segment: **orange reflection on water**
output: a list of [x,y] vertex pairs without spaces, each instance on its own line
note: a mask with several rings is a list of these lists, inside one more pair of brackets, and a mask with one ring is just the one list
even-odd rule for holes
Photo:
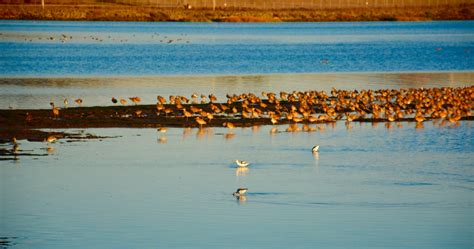
[[245,196],[236,196],[236,201],[237,199],[238,204],[245,204],[247,200],[247,197]]
[[167,142],[167,137],[163,137],[165,136],[161,137],[158,139],[158,143],[163,144]]
[[234,138],[236,135],[232,132],[228,132],[230,133],[226,133],[224,136],[225,139],[228,140]]
[[183,129],[183,140],[187,138],[191,133],[192,129],[189,127],[187,127]]
[[423,122],[417,122],[415,126],[416,129],[423,129],[424,127]]
[[245,167],[237,167],[235,172],[236,174],[236,176],[246,176],[247,172],[248,174],[249,168]]
[[52,146],[51,145],[46,148],[48,149],[46,149],[48,154],[52,154],[57,150]]

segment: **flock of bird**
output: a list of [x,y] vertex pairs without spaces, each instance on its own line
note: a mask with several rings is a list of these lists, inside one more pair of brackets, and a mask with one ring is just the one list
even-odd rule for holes
[[[57,41],[63,43],[69,42],[73,40],[87,42],[116,42],[120,43],[135,42],[148,42],[168,44],[175,43],[191,43],[187,38],[187,34],[183,33],[179,34],[174,34],[174,36],[160,34],[156,32],[150,34],[143,34],[137,35],[133,34],[124,36],[125,35],[89,35],[85,36],[77,35],[72,36],[72,35],[61,34],[52,36],[38,36],[34,38],[28,36],[22,39],[29,42],[38,41],[50,41],[48,42]],[[0,36],[4,35],[0,32]]]
[[[458,88],[435,88],[364,90],[338,90],[333,88],[329,94],[324,91],[305,91],[281,92],[277,94],[269,92],[262,92],[260,97],[253,93],[235,94],[227,94],[225,102],[218,103],[216,95],[192,94],[189,98],[185,96],[171,96],[167,98],[157,95],[156,109],[135,109],[130,118],[150,118],[157,117],[181,120],[185,126],[224,126],[230,129],[257,121],[263,124],[325,123],[343,120],[347,122],[360,121],[390,122],[399,121],[414,121],[418,123],[432,119],[440,119],[455,123],[462,118],[472,118],[472,114],[474,95],[474,86]],[[128,105],[127,99],[111,97],[112,104]],[[59,117],[60,109],[54,103],[51,103],[53,117]],[[128,100],[137,106],[141,101],[141,97],[129,97]],[[83,99],[75,99],[76,104],[81,105]],[[64,99],[64,108],[68,107],[68,100]],[[316,128],[308,127],[309,131]]]

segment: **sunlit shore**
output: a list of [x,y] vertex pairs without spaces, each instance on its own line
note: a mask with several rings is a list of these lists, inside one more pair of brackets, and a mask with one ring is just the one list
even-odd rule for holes
[[0,19],[21,20],[71,20],[94,21],[162,21],[181,22],[321,22],[326,21],[330,22],[339,21],[419,21],[442,20],[474,20],[474,4],[452,5],[445,5],[425,7],[370,8],[316,9],[293,9],[271,10],[243,9],[218,9],[214,11],[210,9],[196,9],[186,10],[182,8],[167,8],[145,7],[112,4],[92,5],[48,5],[43,9],[38,5],[14,5],[0,4]]
[[81,107],[85,100],[80,99],[70,100],[64,99],[63,103],[50,103],[52,109],[36,109],[0,110],[0,142],[10,142],[12,138],[43,142],[50,134],[46,132],[32,131],[33,129],[50,128],[102,128],[123,127],[146,128],[173,127],[225,127],[229,129],[262,125],[290,124],[285,132],[314,132],[319,130],[318,124],[331,123],[341,120],[349,124],[353,122],[385,122],[389,124],[393,122],[416,122],[421,128],[424,121],[433,120],[437,122],[455,124],[460,120],[473,120],[472,109],[474,97],[474,86],[455,88],[435,88],[368,90],[353,91],[332,89],[329,94],[323,91],[289,92],[278,93],[264,92],[258,95],[252,93],[238,94],[228,94],[226,101],[219,101],[215,95],[193,94],[189,96],[157,96],[157,103],[153,105],[140,105],[141,97],[114,97],[110,99],[111,106],[93,107]]

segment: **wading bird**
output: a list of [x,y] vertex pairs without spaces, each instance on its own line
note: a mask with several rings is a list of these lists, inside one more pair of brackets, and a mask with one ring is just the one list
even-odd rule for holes
[[245,195],[245,193],[249,190],[246,188],[239,188],[236,190],[237,191],[233,193],[233,196],[237,196],[237,197]]
[[246,167],[250,164],[246,161],[240,160],[235,160],[235,161],[239,168],[240,167]]
[[317,153],[319,151],[319,147],[321,146],[317,145],[313,147],[312,150],[313,153]]

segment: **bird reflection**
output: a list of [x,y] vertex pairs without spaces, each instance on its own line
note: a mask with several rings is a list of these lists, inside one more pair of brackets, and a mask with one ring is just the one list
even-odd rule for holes
[[320,132],[324,132],[325,130],[325,126],[321,125],[318,125],[317,127]]
[[197,139],[201,139],[205,136],[206,132],[206,128],[199,128],[196,133],[196,137]]
[[247,200],[247,197],[242,195],[243,196],[235,196],[236,198],[237,203],[240,204],[245,204]]
[[347,122],[346,120],[345,125],[346,129],[349,130],[353,128],[353,127],[348,120]]
[[312,153],[314,161],[314,165],[318,167],[319,165],[319,152],[314,152]]
[[163,144],[167,142],[167,137],[163,137],[165,136],[161,137],[158,139],[158,143]]
[[423,129],[424,127],[424,126],[422,122],[417,122],[415,126],[416,129]]
[[187,138],[191,133],[192,129],[189,127],[185,128],[184,127],[183,134],[183,140]]
[[12,146],[11,153],[13,154],[14,160],[18,160],[19,144],[18,144],[16,139],[15,136],[12,140]]
[[274,134],[278,133],[278,128],[274,127],[270,130],[270,134]]
[[50,145],[46,148],[48,149],[46,149],[48,154],[52,154],[56,151],[55,147],[54,147]]
[[255,126],[252,126],[252,133],[254,133],[254,134],[258,132],[260,128],[261,127],[257,125],[253,125]]
[[457,121],[457,122],[454,123],[448,126],[448,128],[456,128],[460,126],[461,124],[461,123]]
[[249,170],[249,168],[245,167],[237,167],[235,172],[236,174],[236,176],[245,176]]
[[447,121],[446,120],[442,120],[440,124],[438,125],[441,126],[441,127],[446,125],[447,123]]
[[224,136],[225,139],[228,140],[234,138],[236,135],[232,132],[228,132],[230,133],[226,133]]

